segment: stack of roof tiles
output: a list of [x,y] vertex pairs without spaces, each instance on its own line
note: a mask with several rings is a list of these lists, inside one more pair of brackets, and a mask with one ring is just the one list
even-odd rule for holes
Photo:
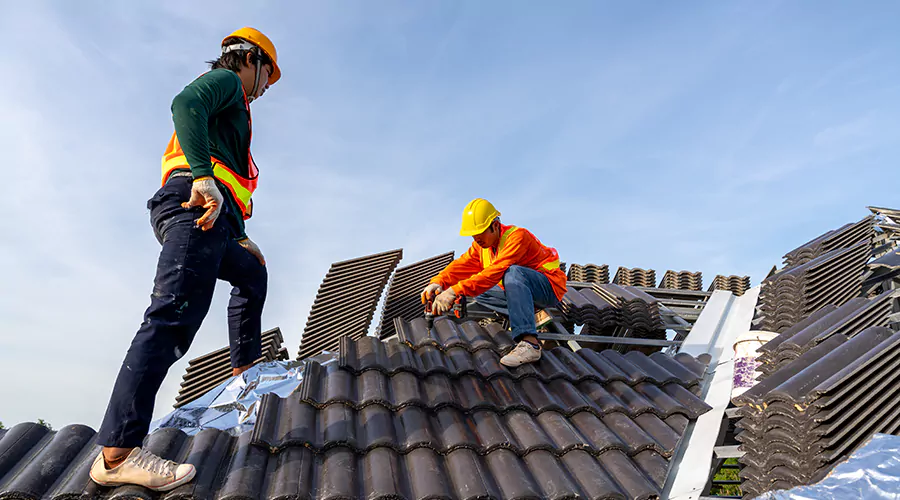
[[752,498],[767,491],[812,483],[822,478],[838,463],[875,433],[895,433],[900,429],[900,334],[883,327],[871,327],[849,339],[843,333],[833,335],[734,399],[742,416],[737,425],[742,431],[736,437],[744,454],[739,460],[743,465],[740,474],[744,496]]
[[[202,396],[232,376],[232,370],[229,347],[224,347],[189,361],[174,406],[178,408]],[[263,333],[261,341],[262,356],[254,362],[265,362],[290,359],[287,349],[282,347],[283,337],[279,327]]]
[[605,284],[609,282],[609,266],[605,264],[601,265],[589,264],[585,265],[571,264],[568,271],[567,276],[568,281],[595,283]]
[[785,269],[766,279],[761,290],[759,306],[760,317],[757,328],[769,331],[780,332],[806,318],[813,312],[828,304],[840,306],[852,298],[860,295],[864,269],[869,256],[869,243],[864,240],[850,247],[835,249],[802,264]]
[[678,272],[671,270],[667,270],[662,280],[659,285],[659,288],[674,289],[689,290],[698,291],[702,290],[702,272],[696,272],[682,271]]
[[635,268],[631,269],[619,266],[613,280],[614,284],[625,286],[655,287],[656,283],[656,274],[654,269],[645,270],[640,268]]
[[729,291],[737,296],[743,295],[750,287],[750,276],[744,276],[730,275],[732,276],[717,275],[714,279],[709,288],[708,291],[722,290]]
[[192,437],[172,428],[157,431],[147,438],[144,448],[165,458],[195,464],[199,472],[193,481],[166,494],[155,494],[138,487],[101,488],[91,482],[87,472],[98,450],[92,428],[70,425],[54,433],[36,424],[21,424],[0,434],[0,498],[61,500],[70,498],[263,499],[311,498],[324,499],[376,498],[407,499],[547,498],[658,498],[665,484],[669,464],[689,423],[710,408],[695,395],[707,366],[688,355],[600,352],[584,349],[574,352],[561,348],[546,350],[540,362],[510,370],[499,364],[499,357],[514,346],[506,331],[439,318],[430,333],[422,319],[399,323],[399,338],[385,342],[372,337],[341,340],[339,362],[324,366],[308,360],[300,389],[283,399],[271,394],[263,396],[254,431],[235,437],[219,430],[204,430]]
[[347,335],[356,338],[366,335],[386,283],[402,257],[402,249],[391,251],[345,261],[332,264],[319,289],[307,320],[297,358],[302,359],[320,354],[324,350],[336,350],[340,337]]
[[861,241],[871,242],[875,236],[873,216],[867,216],[858,222],[846,224],[839,228],[828,232],[787,253],[784,257],[784,262],[787,267],[799,266],[833,250],[852,246]]
[[657,300],[645,292],[636,288],[609,284],[595,285],[590,288],[578,289],[570,288],[558,306],[569,321],[585,326],[581,333],[592,335],[605,335],[604,331],[610,328],[622,327],[633,330],[633,336],[645,338],[665,338],[665,328]]
[[795,325],[787,329],[769,342],[757,349],[758,354],[757,361],[761,363],[756,369],[761,373],[759,381],[776,372],[834,335],[842,335],[850,339],[865,329],[875,326],[889,326],[890,317],[897,303],[894,291],[889,290],[872,299],[854,298],[841,306],[827,305]]
[[394,323],[395,318],[410,320],[423,315],[424,311],[420,296],[423,289],[427,286],[431,279],[453,261],[454,252],[448,252],[410,265],[398,268],[394,273],[390,281],[377,334],[382,338],[388,337],[395,334]]

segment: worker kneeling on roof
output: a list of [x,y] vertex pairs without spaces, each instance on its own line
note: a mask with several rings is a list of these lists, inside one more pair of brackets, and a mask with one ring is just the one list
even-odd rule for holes
[[432,280],[422,293],[422,301],[433,300],[432,311],[436,316],[451,310],[457,297],[461,295],[474,297],[477,302],[490,309],[509,317],[513,337],[518,345],[500,360],[503,365],[513,367],[540,360],[541,351],[535,318],[535,310],[556,305],[566,292],[566,276],[560,268],[559,255],[555,249],[544,245],[528,230],[500,223],[500,213],[489,201],[479,198],[471,201],[463,211],[460,235],[473,237],[474,242],[465,254],[452,262]]
[[195,465],[173,463],[140,448],[149,428],[157,393],[170,367],[185,354],[209,309],[217,279],[229,281],[233,286],[227,314],[233,376],[248,370],[261,355],[261,316],[267,292],[267,272],[262,252],[246,235],[243,221],[252,215],[252,195],[257,185],[258,171],[250,153],[251,131],[250,104],[281,77],[273,42],[254,28],[241,28],[222,40],[222,55],[211,63],[211,70],[194,80],[173,100],[171,108],[175,131],[162,158],[162,186],[148,202],[152,227],[162,246],[149,308],[120,369],[97,441],[103,448],[89,471],[93,482],[106,486],[137,484],[155,491],[169,491],[191,480],[196,475]]

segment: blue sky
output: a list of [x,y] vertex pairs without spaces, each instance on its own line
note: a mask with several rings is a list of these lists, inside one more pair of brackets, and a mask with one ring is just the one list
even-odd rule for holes
[[[43,418],[58,426],[77,421],[98,427],[119,365],[147,306],[158,252],[145,204],[159,184],[159,159],[171,133],[170,100],[217,55],[219,39],[244,24],[264,30],[278,46],[284,78],[254,105],[254,154],[262,173],[248,232],[268,258],[270,282],[263,327],[281,327],[294,354],[316,289],[331,262],[401,247],[407,263],[451,249],[462,251],[470,242],[456,235],[462,207],[473,197],[488,197],[504,213],[504,221],[527,227],[571,262],[703,271],[707,283],[716,274],[750,274],[755,284],[790,249],[825,231],[864,216],[866,204],[896,206],[897,163],[900,158],[900,37],[896,29],[900,5],[894,2],[527,2],[501,1],[175,2],[5,2],[0,27],[8,46],[1,52],[3,105],[0,146],[5,155],[7,188],[0,200],[5,230],[0,242],[0,420],[6,424]],[[209,315],[187,356],[173,367],[157,400],[157,417],[169,411],[187,360],[224,345],[227,286],[221,282]]]

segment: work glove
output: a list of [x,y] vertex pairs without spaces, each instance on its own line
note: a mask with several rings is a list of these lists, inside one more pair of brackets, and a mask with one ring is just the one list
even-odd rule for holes
[[432,283],[425,287],[425,288],[421,294],[421,300],[424,305],[427,301],[443,291],[441,285],[437,283]]
[[258,259],[260,263],[264,266],[266,265],[266,261],[259,248],[254,242],[247,237],[246,237],[237,241],[240,245]]
[[200,217],[194,223],[204,231],[206,231],[212,228],[221,211],[223,202],[223,197],[215,182],[214,178],[210,176],[205,176],[193,180],[190,200],[182,204],[183,208],[188,209],[200,206],[208,210]]
[[451,310],[457,295],[452,288],[448,288],[448,289],[439,294],[434,300],[432,307],[432,313],[435,315],[441,315]]

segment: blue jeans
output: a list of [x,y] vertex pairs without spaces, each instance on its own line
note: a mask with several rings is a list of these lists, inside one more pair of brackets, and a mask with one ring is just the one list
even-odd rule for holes
[[508,268],[503,277],[504,288],[496,286],[476,297],[475,301],[492,310],[509,317],[513,337],[517,342],[523,335],[533,335],[538,336],[534,319],[535,308],[543,308],[555,306],[558,302],[548,278],[539,272],[529,268],[513,265]]
[[267,270],[256,258],[235,241],[235,235],[223,219],[225,209],[211,230],[203,231],[195,227],[194,222],[206,210],[199,207],[187,210],[181,207],[181,203],[190,199],[191,177],[171,178],[148,202],[153,230],[162,245],[150,305],[122,363],[98,437],[99,445],[115,447],[140,447],[148,431],[157,393],[170,367],[185,354],[209,309],[217,279],[228,281],[233,287],[228,308],[228,325],[232,367],[240,367],[251,363],[261,355],[261,316],[267,292]]

